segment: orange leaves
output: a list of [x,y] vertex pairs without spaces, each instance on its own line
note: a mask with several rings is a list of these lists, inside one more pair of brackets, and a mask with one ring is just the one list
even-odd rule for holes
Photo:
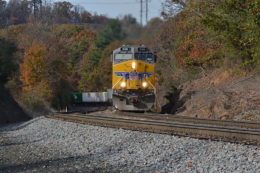
[[191,32],[184,40],[183,42],[184,48],[186,45],[186,49],[188,56],[187,54],[187,58],[197,58],[205,56],[207,52],[208,45],[205,37],[207,34],[207,32],[201,30],[199,31],[194,30],[196,31]]
[[47,50],[44,44],[34,41],[33,42],[26,52],[24,56],[24,61],[20,66],[21,75],[20,78],[24,85],[24,88],[22,89],[28,90],[32,90],[34,86],[35,86],[40,83],[43,79],[47,71],[46,58]]
[[53,95],[53,90],[50,85],[49,82],[48,77],[49,69],[47,63],[47,57],[48,57],[47,53],[48,50],[45,45],[37,41],[33,41],[30,47],[26,50],[23,63],[20,66],[20,80],[21,80],[23,84],[23,88],[22,88],[25,92],[23,93],[29,93],[33,92],[37,93],[37,97],[42,98],[46,101],[50,101],[52,99]]
[[207,55],[207,49],[203,49],[203,47],[199,44],[195,44],[191,50],[190,53],[189,57],[194,59],[195,58],[199,58]]
[[[23,61],[20,65],[20,74],[17,73],[15,83],[13,88],[17,88],[18,97],[25,98],[22,102],[30,108],[34,109],[34,104],[38,104],[40,102],[45,103],[39,105],[44,105],[51,106],[55,108],[61,108],[69,103],[69,94],[73,91],[77,91],[82,75],[83,57],[88,55],[89,52],[95,47],[94,45],[96,38],[96,32],[92,30],[88,30],[85,26],[72,24],[48,26],[44,24],[33,23],[27,24],[10,26],[6,29],[0,30],[0,36],[16,42],[17,50],[17,54],[15,54],[17,62]],[[96,68],[93,64],[89,64],[87,72],[88,78],[87,84],[92,85],[92,78],[99,79],[94,87],[102,84],[102,76],[100,72],[101,67]],[[6,48],[2,50],[9,52]],[[90,71],[94,75],[89,75]],[[103,62],[106,66],[107,61]],[[43,106],[39,106],[40,109]]]
[[195,65],[196,66],[206,65],[207,66],[214,62],[209,61],[214,55],[216,51],[220,48],[219,41],[217,40],[209,39],[212,37],[208,31],[204,30],[195,30],[186,35],[181,41],[181,45],[180,43],[176,48],[176,52],[175,53],[178,65],[183,66]]

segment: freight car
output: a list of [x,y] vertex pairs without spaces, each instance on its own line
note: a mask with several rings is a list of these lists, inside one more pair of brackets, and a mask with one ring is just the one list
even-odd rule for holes
[[145,111],[151,109],[154,104],[155,100],[155,94],[156,90],[155,85],[155,67],[156,57],[155,52],[145,46],[130,46],[124,45],[113,51],[112,60],[113,64],[112,71],[112,98],[114,107],[119,110],[136,111]]
[[77,93],[73,93],[72,96],[72,100],[73,104],[87,104],[94,103],[111,103],[112,101],[112,90],[108,90],[107,92],[89,92]]

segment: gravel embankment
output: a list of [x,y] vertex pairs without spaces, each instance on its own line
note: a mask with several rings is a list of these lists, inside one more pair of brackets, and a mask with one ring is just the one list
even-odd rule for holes
[[67,122],[40,117],[25,123],[0,128],[0,172],[101,172],[200,172],[260,172],[260,148],[256,146],[251,146],[221,142],[202,140],[158,134],[99,127],[85,125]]

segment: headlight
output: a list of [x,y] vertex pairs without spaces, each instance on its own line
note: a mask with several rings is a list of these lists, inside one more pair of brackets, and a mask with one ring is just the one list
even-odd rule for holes
[[136,62],[132,62],[132,68],[135,69],[136,67]]
[[147,82],[143,82],[142,84],[143,88],[146,88],[148,86]]
[[126,86],[126,81],[125,83],[124,81],[120,83],[120,86],[123,88],[127,87]]

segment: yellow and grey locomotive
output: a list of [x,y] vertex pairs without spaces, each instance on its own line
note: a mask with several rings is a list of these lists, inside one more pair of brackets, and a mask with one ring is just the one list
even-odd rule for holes
[[112,80],[113,100],[113,104],[116,108],[120,110],[139,111],[143,111],[151,109],[154,104],[155,100],[155,66],[156,56],[152,50],[144,46],[123,46],[113,51],[112,59],[113,57],[113,73]]

